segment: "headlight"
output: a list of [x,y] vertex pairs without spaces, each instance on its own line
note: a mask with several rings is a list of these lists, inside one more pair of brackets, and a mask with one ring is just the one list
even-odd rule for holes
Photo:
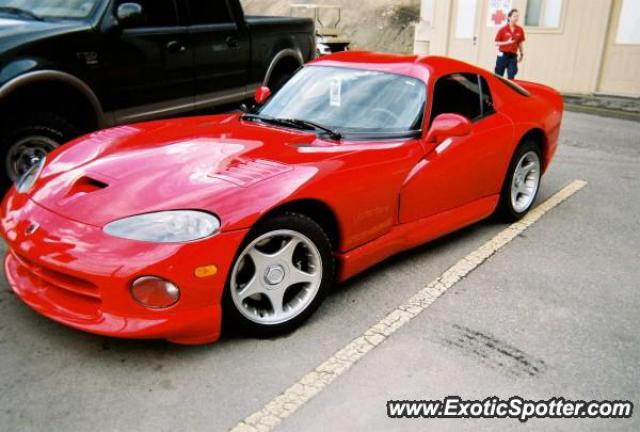
[[220,227],[220,220],[211,214],[199,211],[180,210],[144,214],[123,219],[107,224],[104,228],[104,232],[110,235],[131,240],[164,243],[178,243],[194,241],[208,237],[216,233]]
[[43,169],[46,162],[46,158],[43,158],[38,161],[32,166],[20,177],[16,183],[16,189],[18,193],[28,193],[34,185],[41,173]]

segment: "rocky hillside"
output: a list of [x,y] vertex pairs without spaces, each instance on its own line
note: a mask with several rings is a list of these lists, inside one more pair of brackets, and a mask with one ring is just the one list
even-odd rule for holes
[[413,49],[414,23],[419,20],[420,6],[420,0],[368,0],[359,2],[351,0],[295,0],[291,1],[283,0],[241,0],[247,14],[254,15],[288,15],[290,3],[311,3],[340,5],[342,9],[342,20],[339,26],[342,30],[344,35],[352,40],[352,49],[405,53],[411,53]]

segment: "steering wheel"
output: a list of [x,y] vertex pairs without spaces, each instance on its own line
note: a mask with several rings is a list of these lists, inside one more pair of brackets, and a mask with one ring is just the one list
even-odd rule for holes
[[374,108],[371,112],[372,115],[379,114],[381,114],[391,119],[391,123],[392,125],[396,125],[399,121],[400,119],[398,115],[391,111],[385,108]]

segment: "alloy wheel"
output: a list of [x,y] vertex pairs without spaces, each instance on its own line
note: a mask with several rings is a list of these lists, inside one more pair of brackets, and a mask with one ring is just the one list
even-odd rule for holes
[[276,230],[261,235],[246,246],[236,261],[232,270],[230,282],[231,297],[238,311],[246,318],[258,324],[267,325],[276,325],[292,320],[303,312],[314,300],[322,282],[323,271],[321,256],[317,247],[309,238],[298,232],[290,230]]
[[514,210],[518,213],[522,213],[529,209],[535,198],[539,187],[541,175],[541,167],[539,155],[534,151],[529,151],[522,156],[518,162],[514,171],[511,184],[511,203]]

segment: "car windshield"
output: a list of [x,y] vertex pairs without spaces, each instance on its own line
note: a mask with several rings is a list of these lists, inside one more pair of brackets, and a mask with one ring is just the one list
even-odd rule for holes
[[0,15],[5,16],[9,15],[21,18],[32,19],[52,18],[67,19],[83,19],[89,17],[93,12],[98,4],[102,0],[0,0]]
[[316,123],[343,133],[406,133],[420,130],[426,99],[426,90],[423,82],[410,77],[375,71],[338,67],[308,66],[295,75],[289,82],[266,103],[260,111],[259,115],[272,118],[293,119]]

